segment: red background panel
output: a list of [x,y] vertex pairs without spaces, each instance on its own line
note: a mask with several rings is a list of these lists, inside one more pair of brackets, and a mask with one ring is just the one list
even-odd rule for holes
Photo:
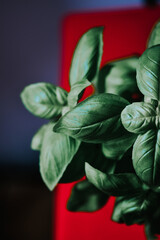
[[[62,60],[62,66],[61,84],[65,89],[69,90],[69,70],[74,50],[79,38],[88,30],[93,27],[100,26],[104,26],[104,32],[103,39],[104,43],[103,50],[103,55],[101,65],[102,66],[107,62],[136,54],[142,54],[146,47],[148,36],[153,26],[160,17],[160,7],[149,9],[148,8],[119,11],[108,11],[93,13],[85,13],[73,14],[65,18],[63,23]],[[66,210],[66,202],[69,196],[73,184],[59,184],[56,190],[56,195],[54,203],[54,217],[53,236],[55,240],[78,240],[82,239],[103,240],[113,240],[117,239],[126,240],[136,240],[134,239],[143,240],[145,239],[143,226],[134,225],[132,226],[126,226],[123,224],[118,224],[110,220],[111,215],[114,202],[114,198],[111,198],[105,207],[98,211],[93,213],[73,213]]]

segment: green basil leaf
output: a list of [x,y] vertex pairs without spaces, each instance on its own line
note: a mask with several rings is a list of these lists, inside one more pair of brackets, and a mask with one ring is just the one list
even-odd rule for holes
[[67,99],[68,95],[67,91],[63,89],[60,87],[56,86],[56,99],[59,104],[63,106],[65,106],[67,103]]
[[116,200],[114,208],[112,215],[112,220],[120,223],[124,223],[127,225],[137,224],[141,224],[144,223],[145,219],[146,207],[146,203],[141,196],[132,196],[128,197],[118,197]]
[[160,45],[156,45],[146,50],[139,59],[139,64],[137,70],[137,83],[140,90],[143,94],[144,95],[156,100],[159,100],[160,92],[159,93],[160,85],[159,87],[160,79]]
[[110,63],[108,63],[104,66],[101,68],[98,79],[97,84],[99,92],[103,93],[104,92],[120,95],[130,101],[132,100],[133,102],[133,99],[131,99],[132,94],[138,92],[138,89],[136,81],[136,70],[138,63],[138,59],[137,55],[132,57],[126,58],[118,61],[114,61]]
[[74,139],[62,134],[58,134],[52,131],[54,124],[51,122],[48,126],[44,136],[40,156],[40,172],[43,180],[49,189],[52,190],[56,185],[62,176],[66,168],[76,153],[80,145],[80,142]]
[[116,199],[113,210],[111,218],[113,222],[114,221],[120,223],[124,223],[122,212],[122,209],[124,197],[116,197]]
[[86,175],[89,181],[94,184],[97,188],[103,192],[113,196],[122,196],[131,194],[139,192],[142,190],[141,183],[140,181],[136,175],[131,173],[119,174],[106,174],[94,168],[90,165],[87,163],[86,162],[85,167]]
[[109,196],[108,196],[97,189],[87,180],[84,180],[80,182],[76,183],[72,189],[71,195],[69,199],[67,204],[67,208],[69,211],[76,212],[91,212],[96,211],[100,209],[105,205],[108,200]]
[[67,105],[67,92],[64,90],[49,83],[45,83],[41,82],[43,83],[38,83],[32,84],[24,88],[24,89],[21,94],[21,98],[23,103],[27,109],[29,111],[34,115],[42,118],[49,119],[59,116],[61,113],[63,105]]
[[32,150],[36,150],[40,151],[41,149],[42,144],[44,136],[46,130],[48,125],[46,124],[41,127],[40,128],[33,137],[31,142],[31,146]]
[[77,139],[88,142],[98,143],[105,142],[106,140],[115,138],[118,135],[123,135],[121,134],[127,131],[124,129],[120,120],[120,113],[128,103],[128,101],[116,95],[104,93],[105,94],[99,94],[88,98],[84,101],[80,103],[74,108],[69,112],[62,117],[60,119],[54,127],[54,131],[64,133]]
[[103,27],[95,27],[86,32],[80,39],[75,49],[72,61],[70,72],[70,84],[71,86],[80,81],[83,79],[87,79],[91,82],[96,75],[97,75],[99,68],[102,55],[102,50],[103,44],[102,37]]
[[120,136],[117,136],[119,137],[107,141],[103,144],[102,145],[102,151],[104,155],[108,158],[110,158],[120,160],[123,156],[126,151],[132,146],[137,136],[137,135],[126,132]]
[[84,79],[80,81],[79,81],[73,85],[71,86],[71,90],[68,95],[68,105],[71,107],[73,107],[77,105],[78,100],[80,100],[81,96],[82,93],[84,89],[90,85],[92,84],[87,80],[84,81]]
[[151,35],[148,42],[148,48],[149,48],[155,45],[160,44],[160,22],[158,22],[155,26],[151,33]]
[[156,126],[157,119],[156,115],[157,115],[156,111],[156,107],[151,104],[143,102],[138,102],[140,103],[133,103],[125,108],[122,112],[121,115],[122,123],[125,128],[129,131],[135,133],[143,133],[152,128],[155,128]]
[[140,179],[146,183],[150,185],[159,185],[160,183],[160,135],[160,131],[155,129],[152,129],[141,135],[139,135],[133,147],[133,157],[132,155],[133,161],[133,165],[136,172]]

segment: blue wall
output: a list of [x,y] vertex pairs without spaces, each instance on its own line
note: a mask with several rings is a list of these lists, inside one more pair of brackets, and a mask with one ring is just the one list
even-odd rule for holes
[[22,89],[27,85],[34,82],[48,81],[58,85],[60,74],[61,39],[61,18],[70,12],[89,10],[114,9],[120,7],[131,7],[141,5],[142,1],[136,0],[125,0],[121,1],[113,0],[65,0],[51,1],[47,0],[31,1],[1,0],[0,5],[0,17],[2,21],[2,32],[0,48],[1,55],[0,59],[1,63],[1,69],[0,73],[1,85],[0,103],[1,117],[0,131],[1,135],[0,160],[1,163],[37,164],[38,154],[34,153],[30,148],[30,143],[32,136],[44,121],[33,116],[24,108],[20,100],[19,95]]

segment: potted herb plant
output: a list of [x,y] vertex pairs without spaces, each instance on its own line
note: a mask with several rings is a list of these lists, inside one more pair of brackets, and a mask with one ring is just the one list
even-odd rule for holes
[[[113,221],[129,225],[136,224],[145,224],[146,234],[149,240],[154,239],[160,232],[159,228],[160,222],[160,136],[159,128],[160,124],[159,102],[160,94],[160,23],[158,22],[153,31],[148,42],[148,47],[140,57],[135,56],[111,63],[105,66],[100,71],[100,64],[103,51],[103,27],[96,27],[89,30],[81,37],[74,52],[70,69],[70,92],[49,83],[38,83],[27,86],[21,93],[22,102],[29,111],[36,116],[49,120],[48,124],[43,125],[33,137],[31,145],[32,149],[40,151],[40,172],[43,180],[49,189],[53,190],[59,182],[72,182],[81,179],[85,174],[87,178],[78,182],[74,187],[67,206],[70,211],[96,211],[106,204],[110,196],[115,196],[116,200],[112,216]],[[82,101],[81,99],[86,88],[92,84],[96,92]],[[83,203],[77,200],[83,192],[84,199]]]

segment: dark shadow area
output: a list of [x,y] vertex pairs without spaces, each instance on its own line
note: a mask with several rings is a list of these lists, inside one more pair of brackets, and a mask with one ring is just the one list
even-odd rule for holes
[[3,240],[43,240],[51,240],[52,220],[52,194],[46,187],[42,181],[39,172],[38,167],[34,166],[13,166],[9,166],[0,166],[0,179],[1,183],[0,200],[0,210],[1,214],[0,221],[1,228],[0,233],[0,239]]
[[152,7],[157,6],[155,5],[159,2],[156,0],[144,0],[144,3],[149,6]]

